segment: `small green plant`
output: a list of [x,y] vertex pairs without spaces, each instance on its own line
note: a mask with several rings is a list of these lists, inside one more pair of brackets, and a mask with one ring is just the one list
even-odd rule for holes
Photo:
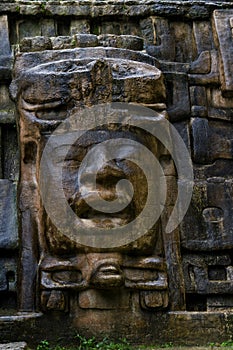
[[209,346],[212,348],[216,346],[217,345],[213,342],[208,343],[208,347]]
[[79,347],[77,348],[78,350],[89,349],[87,350],[95,349],[95,347],[96,341],[94,337],[87,339],[86,338],[81,336],[82,335],[78,335],[74,338],[77,338],[79,341]]
[[122,339],[117,342],[112,341],[107,338],[102,338],[104,339],[98,342],[94,337],[87,339],[86,338],[81,336],[82,335],[77,335],[76,338],[78,339],[79,343],[77,350],[126,350],[132,350],[131,346],[125,338]]
[[40,342],[36,349],[37,350],[50,350],[49,342],[46,340],[44,340]]
[[169,343],[165,343],[161,345],[161,348],[170,348],[174,346],[172,342],[167,342]]
[[222,347],[233,347],[233,340],[228,340],[223,342],[219,345]]

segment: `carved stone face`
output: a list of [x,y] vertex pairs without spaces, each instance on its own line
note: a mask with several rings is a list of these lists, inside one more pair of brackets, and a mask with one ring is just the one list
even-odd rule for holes
[[[148,146],[154,154],[158,155],[158,143],[152,140],[152,136],[139,129],[124,130],[118,125],[110,128],[104,128],[100,130],[93,130],[86,133],[71,146],[64,160],[62,171],[63,188],[66,199],[73,211],[80,219],[80,224],[89,229],[100,228],[104,228],[108,229],[123,226],[133,221],[142,211],[146,203],[148,190],[147,181],[142,169],[130,160],[133,156],[137,157],[140,151],[140,145]],[[45,232],[48,246],[50,251],[56,254],[61,254],[100,251],[115,251],[141,254],[153,252],[160,232],[158,223],[144,236],[131,243],[115,248],[109,248],[101,249],[81,246],[65,236],[48,220]],[[99,197],[110,203],[117,198],[122,202],[130,203],[125,205],[124,209],[119,211],[114,211],[110,213],[94,209]],[[130,145],[120,148],[119,157],[108,161],[109,151],[109,145],[105,142],[109,140],[117,140],[122,139],[131,140],[135,143],[133,147]],[[128,180],[131,184],[134,191],[132,199],[126,188],[117,192],[117,184],[124,179]],[[85,157],[94,150],[87,164],[85,162]],[[93,188],[93,175],[96,175],[95,184],[96,188]],[[95,152],[95,146],[100,145],[102,146]]]
[[[93,154],[91,161],[86,166],[79,170],[79,166],[90,149],[95,145],[101,142],[116,138],[126,138],[139,141],[139,137],[131,132],[121,131],[116,131],[100,130],[88,132],[88,135],[72,146],[66,158],[63,171],[64,175],[64,185],[66,189],[67,198],[73,210],[82,220],[85,225],[89,227],[113,227],[125,225],[136,217],[140,213],[144,206],[147,195],[147,185],[145,177],[141,169],[132,162],[126,159],[139,151],[135,148],[125,146],[121,153],[121,159],[107,160],[109,144],[102,144],[101,153]],[[88,203],[94,203],[98,200],[97,194],[106,201],[113,201],[116,197],[116,184],[123,179],[128,179],[132,184],[135,189],[133,201],[123,210],[117,213],[102,213],[96,210],[92,209]],[[90,181],[90,177],[96,173],[96,183],[97,191],[93,191]],[[125,191],[118,194],[123,202],[130,194]],[[80,191],[79,186],[82,185],[83,197]],[[102,166],[99,170],[100,161]]]
[[[20,135],[22,147],[21,166],[21,201],[25,207],[30,208],[31,222],[26,224],[26,217],[22,227],[31,227],[31,235],[38,236],[43,258],[40,266],[42,273],[41,284],[44,289],[52,289],[75,288],[80,290],[93,286],[106,289],[122,285],[126,279],[129,286],[144,287],[142,281],[145,275],[145,288],[162,288],[166,289],[166,277],[163,272],[157,276],[158,283],[153,282],[149,272],[158,269],[164,271],[162,242],[159,222],[145,235],[133,242],[113,249],[99,249],[81,245],[68,237],[58,230],[44,211],[39,193],[38,178],[41,156],[48,138],[59,123],[83,107],[108,102],[128,102],[141,103],[148,106],[164,102],[165,89],[161,72],[146,61],[150,60],[142,54],[139,58],[128,51],[129,59],[125,59],[126,52],[99,48],[91,50],[71,50],[67,52],[53,53],[29,54],[19,59],[16,68],[16,79],[12,86],[12,93],[18,95],[20,120]],[[63,164],[63,188],[66,199],[73,211],[87,228],[113,228],[123,226],[136,218],[142,211],[147,198],[147,182],[142,170],[127,158],[140,151],[135,147],[124,147],[119,158],[108,160],[108,147],[103,145],[100,153],[95,156],[88,166],[80,167],[87,153],[96,145],[111,139],[124,138],[132,140],[148,147],[158,159],[160,155],[158,142],[152,140],[151,136],[138,128],[124,128],[117,125],[109,125],[104,128],[89,131],[71,145]],[[91,208],[90,203],[96,202],[96,193],[105,200],[110,202],[116,199],[116,185],[122,178],[130,181],[134,190],[133,200],[122,210],[116,213],[105,213]],[[96,172],[96,192],[92,192],[89,177]],[[131,278],[131,269],[138,266],[146,273],[138,271],[137,279]],[[135,264],[126,257],[131,254],[138,255]],[[127,197],[127,193],[117,193],[122,200]],[[151,255],[151,259],[140,260],[140,256]],[[159,260],[154,260],[153,255],[160,256]]]

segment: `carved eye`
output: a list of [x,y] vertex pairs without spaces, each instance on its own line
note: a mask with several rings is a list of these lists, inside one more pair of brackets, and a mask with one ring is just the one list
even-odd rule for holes
[[82,281],[82,275],[81,271],[77,270],[69,270],[67,271],[63,270],[61,271],[54,271],[51,276],[53,281],[63,284],[72,283],[78,283]]

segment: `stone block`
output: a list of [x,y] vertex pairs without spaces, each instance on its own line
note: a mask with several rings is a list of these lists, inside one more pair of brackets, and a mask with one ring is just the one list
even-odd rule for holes
[[176,121],[184,119],[190,116],[191,111],[189,94],[188,79],[187,74],[181,73],[165,73],[165,83],[167,87],[167,99],[168,113],[171,121]]
[[155,28],[154,29],[156,18],[153,16],[151,16],[151,17],[140,20],[140,27],[142,35],[143,39],[144,38],[146,45],[156,45],[156,38],[155,33],[156,35]]
[[211,163],[217,159],[233,159],[232,148],[233,147],[232,140],[232,136],[233,128],[232,124],[226,123],[219,121],[209,121],[203,118],[193,118],[191,125],[192,129],[193,145],[193,159],[195,163],[206,164]]
[[[102,20],[101,23],[94,23],[93,30],[94,34],[104,34],[125,35],[139,35],[139,31],[138,24],[128,18],[128,20],[126,21],[118,21],[114,20],[110,21]],[[116,8],[112,10],[114,11],[115,10],[116,12]]]
[[56,35],[56,28],[54,19],[43,19],[45,18],[41,19],[41,33],[40,35],[44,36],[51,37]]
[[211,55],[209,51],[205,51],[201,52],[197,59],[190,64],[190,68],[189,73],[194,74],[206,74],[210,73],[211,69]]
[[169,25],[169,21],[165,18],[159,17],[150,17],[149,19],[143,20],[140,23],[143,37],[145,37],[146,45],[146,49],[147,53],[159,59],[167,61],[175,61],[175,44],[172,32]]
[[164,259],[156,257],[136,258],[131,258],[127,257],[129,258],[124,259],[123,264],[124,270],[123,268],[125,279],[125,286],[130,289],[153,290],[160,290],[167,289],[167,280],[166,267]]
[[16,198],[16,184],[8,180],[0,180],[0,249],[16,249],[18,246],[18,234],[17,221]]
[[140,292],[140,297],[141,307],[144,309],[162,309],[167,308],[168,304],[168,293],[165,291],[152,291],[154,292],[148,291],[142,291],[144,292]]
[[225,96],[223,96],[220,89],[218,88],[212,87],[207,89],[208,112],[208,114],[209,118],[221,120],[226,121],[232,121],[233,119],[233,103],[232,98]]
[[27,350],[28,348],[27,343],[25,342],[16,342],[12,343],[8,343],[0,344],[0,350]]
[[70,35],[81,34],[90,34],[90,22],[88,20],[84,19],[72,19],[70,25]]
[[11,124],[15,122],[16,114],[16,110],[15,105],[11,99],[10,100],[9,91],[9,86],[5,84],[4,85],[0,85],[0,123],[9,124]]
[[52,49],[55,50],[67,49],[75,47],[76,41],[73,37],[67,36],[58,36],[56,37],[52,37],[50,38],[52,46]]
[[207,311],[231,311],[233,307],[233,296],[231,295],[227,295],[229,296],[208,296],[207,301]]
[[192,107],[191,108],[191,113],[193,117],[207,117],[208,113],[207,106],[207,96],[205,87],[201,86],[193,86],[191,87],[190,88],[190,98]]
[[98,46],[98,39],[96,35],[92,34],[77,34],[73,37],[75,37],[76,45],[78,47],[93,47]]
[[195,178],[199,180],[203,180],[207,178],[214,177],[221,177],[224,173],[226,178],[232,178],[233,176],[233,162],[232,160],[224,159],[219,159],[214,162],[214,163],[206,165],[196,164],[194,164],[193,169]]
[[4,16],[0,16],[0,56],[10,56],[11,54],[11,50],[9,38],[8,21],[8,19],[6,15],[2,15]]
[[41,24],[40,20],[34,21],[36,20],[31,19],[27,19],[23,21],[21,20],[16,23],[17,28],[16,32],[18,33],[18,42],[22,41],[24,38],[41,36]]
[[213,16],[213,20],[215,32],[214,33],[218,42],[222,65],[221,63],[220,68],[220,73],[221,87],[222,93],[226,96],[233,96],[233,66],[232,62],[233,50],[233,40],[231,24],[230,20],[233,16],[233,9],[227,10],[215,10]]
[[231,266],[231,261],[230,254],[219,253],[211,254],[203,253],[205,254],[187,254],[183,256],[183,266],[185,281],[186,293],[194,293],[210,295],[225,294],[225,295],[233,293],[233,281],[227,273],[227,269]]
[[67,301],[64,292],[55,290],[54,290],[47,292],[48,291],[43,291],[41,294],[41,304],[43,311],[66,311],[67,309]]
[[191,148],[190,131],[190,125],[189,121],[180,121],[173,123],[174,126],[180,135],[184,142],[186,146],[190,153],[191,155]]
[[13,257],[9,258],[4,257],[0,259],[0,291],[9,292],[16,292],[17,290],[17,259]]
[[172,34],[173,40],[175,47],[175,57],[174,61],[179,62],[192,62],[195,58],[196,53],[195,50],[195,45],[193,45],[193,33],[192,26],[187,21],[187,23],[183,21],[171,21],[169,24],[170,29]]
[[131,35],[122,35],[104,34],[106,35],[102,35],[98,36],[99,44],[105,47],[113,47],[127,49],[131,50],[140,51],[143,49],[143,39],[139,37]]
[[32,52],[41,51],[45,50],[52,49],[52,46],[50,38],[42,36],[37,36],[35,37],[28,37],[21,40],[20,45],[20,51],[23,52]]
[[202,20],[204,21],[194,21],[193,24],[193,31],[196,44],[197,52],[199,54],[204,51],[208,51],[212,50],[214,45],[213,40],[211,26],[210,21],[206,20],[207,21]]
[[19,152],[18,139],[16,126],[13,124],[14,125],[5,124],[7,125],[2,125],[2,144],[3,148],[2,157],[3,173],[3,177],[12,181],[17,181],[19,177]]
[[190,85],[208,85],[219,86],[220,81],[219,78],[219,63],[218,52],[215,50],[213,50],[209,52],[208,51],[204,51],[200,54],[196,60],[191,63],[189,70],[189,81]]
[[84,309],[101,309],[105,310],[120,309],[128,309],[130,305],[130,293],[120,289],[119,290],[105,291],[107,290],[103,291],[94,290],[90,289],[91,290],[84,291],[79,293],[79,306]]
[[8,22],[8,18],[7,15],[3,15],[1,16],[0,17],[0,79],[3,80],[10,80],[11,78],[11,70],[13,62],[13,57],[12,57],[10,41],[9,36]]
[[209,133],[210,135],[208,119],[196,118],[192,120],[192,126],[193,146],[193,158],[194,162],[199,163],[204,163],[204,164],[209,162]]
[[208,250],[229,249],[233,247],[232,222],[233,213],[232,212],[233,184],[232,179],[216,178],[209,178],[208,181],[200,181],[195,183],[191,203],[186,215],[181,225],[181,242],[182,246],[188,249],[203,251]]

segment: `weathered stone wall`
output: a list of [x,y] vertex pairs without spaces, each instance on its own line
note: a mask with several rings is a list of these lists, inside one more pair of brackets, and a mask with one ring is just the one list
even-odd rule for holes
[[[0,135],[1,139],[0,222],[0,312],[9,315],[12,311],[43,312],[44,324],[57,321],[70,327],[70,316],[76,329],[86,335],[95,334],[126,335],[127,331],[131,339],[138,341],[143,334],[147,336],[144,340],[150,342],[160,336],[161,341],[206,342],[210,340],[228,337],[231,333],[231,318],[233,307],[233,162],[232,132],[233,108],[233,3],[226,1],[98,1],[12,1],[0,2]],[[96,101],[109,102],[115,101],[140,103],[160,113],[165,113],[181,135],[192,157],[195,182],[191,204],[186,215],[179,228],[168,236],[162,233],[153,253],[145,248],[146,242],[140,242],[134,257],[130,256],[132,247],[120,251],[124,258],[119,264],[126,277],[125,288],[120,293],[106,287],[101,278],[82,290],[81,284],[72,289],[71,285],[77,282],[79,275],[60,271],[55,277],[53,273],[59,264],[63,269],[84,266],[72,258],[87,255],[93,266],[99,262],[94,252],[88,253],[61,240],[73,253],[60,252],[48,232],[45,240],[41,230],[42,213],[33,176],[37,174],[40,157],[47,136],[51,130],[50,122],[62,119],[73,107],[69,102],[66,109],[61,108],[56,116],[52,114],[48,117],[40,111],[41,127],[28,121],[19,102],[21,96],[30,103],[39,106],[50,92],[45,90],[46,80],[44,71],[34,77],[30,70],[34,67],[59,60],[101,58],[90,70],[91,76],[103,75],[100,85],[113,86],[111,69],[105,59],[115,57],[151,66],[151,71],[156,68],[162,72],[166,91],[165,99],[161,81],[150,85],[151,93],[145,96],[140,92],[150,83],[149,79],[141,83],[139,90],[128,88],[128,94],[122,95],[121,87],[109,96],[106,91],[96,92],[92,100],[84,94],[81,101],[92,106]],[[176,175],[171,160],[164,150],[159,150],[170,191],[170,202],[162,219],[161,230],[176,196]],[[36,86],[26,94],[29,80]],[[76,96],[75,108],[80,108],[80,98]],[[3,324],[3,339],[9,339]],[[109,258],[117,261],[119,251]],[[153,89],[157,89],[158,100],[152,95]],[[155,283],[160,277],[164,282],[163,286]],[[55,97],[64,98],[60,89]],[[11,99],[9,89],[12,79],[18,83],[11,84]],[[103,252],[103,256],[107,261],[109,253]],[[47,221],[46,228],[49,232],[51,224]],[[97,84],[94,77],[90,83]],[[197,334],[191,332],[196,326]],[[41,78],[41,86],[36,85]],[[114,281],[113,287],[119,287]]]

